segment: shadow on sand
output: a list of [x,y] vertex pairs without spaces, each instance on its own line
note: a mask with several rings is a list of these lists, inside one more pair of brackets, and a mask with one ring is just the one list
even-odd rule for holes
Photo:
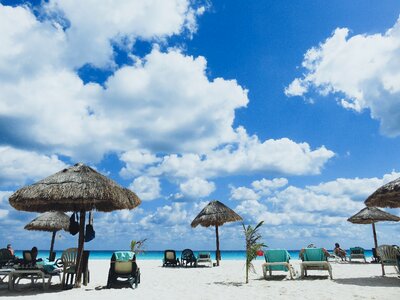
[[218,285],[231,286],[239,287],[243,285],[245,283],[241,282],[212,282],[214,283],[209,283],[209,285],[214,284]]
[[400,279],[396,277],[390,277],[374,276],[376,277],[364,278],[354,278],[334,279],[333,281],[339,284],[354,285],[360,286],[381,287],[396,287],[400,286]]
[[21,297],[37,295],[44,294],[52,294],[57,295],[55,294],[63,292],[66,290],[62,290],[60,284],[55,285],[51,285],[50,288],[43,290],[43,288],[38,284],[33,285],[29,284],[21,284],[17,285],[19,286],[18,290],[9,291],[8,288],[8,284],[4,284],[0,285],[0,297]]

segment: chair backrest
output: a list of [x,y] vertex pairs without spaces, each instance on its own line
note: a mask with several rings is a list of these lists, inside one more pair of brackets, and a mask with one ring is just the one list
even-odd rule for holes
[[132,272],[132,261],[116,261],[114,265],[114,269],[115,273],[120,274],[131,274]]
[[116,251],[118,252],[114,252],[111,258],[110,267],[113,271],[115,273],[119,275],[126,275],[131,274],[133,275],[136,271],[137,268],[136,259],[135,253],[131,251]]
[[24,264],[29,264],[34,263],[33,258],[32,252],[28,250],[24,251],[23,252],[23,258]]
[[131,251],[117,251],[113,253],[111,260],[114,261],[132,261],[136,259],[135,253]]
[[61,260],[63,264],[64,268],[70,267],[71,266],[76,265],[77,256],[78,250],[77,248],[69,248],[65,250],[64,250],[61,257]]
[[164,259],[168,261],[173,261],[171,260],[175,261],[176,259],[176,254],[175,250],[165,250],[164,253]]
[[327,258],[326,257],[324,252],[322,248],[306,248],[305,250],[304,248],[304,253],[303,255],[304,261],[326,261]]
[[3,249],[0,249],[0,260],[4,260],[7,261],[13,258],[13,256],[9,250],[5,248],[1,248]]
[[184,259],[194,259],[195,257],[193,251],[190,249],[184,249],[181,254],[181,258]]
[[364,248],[360,247],[352,247],[354,248],[350,248],[351,255],[352,254],[364,254]]
[[383,264],[388,263],[397,263],[397,256],[400,255],[400,253],[398,249],[397,248],[390,245],[382,245],[377,248],[377,252],[381,259],[381,261]]
[[210,257],[210,253],[206,252],[203,252],[199,253],[198,257],[201,259],[209,259]]
[[267,251],[266,249],[264,255],[266,263],[267,262],[288,262],[290,258],[290,256],[287,250],[281,249],[268,249]]

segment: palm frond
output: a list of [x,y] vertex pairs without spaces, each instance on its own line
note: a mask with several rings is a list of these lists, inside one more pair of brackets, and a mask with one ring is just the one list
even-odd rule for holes
[[261,221],[253,228],[249,224],[247,227],[243,224],[242,224],[245,236],[246,242],[246,283],[248,283],[248,275],[249,271],[255,272],[254,266],[253,266],[252,262],[257,256],[257,252],[267,245],[263,244],[265,243],[260,243],[259,241],[262,237],[260,233],[258,231],[263,224],[265,222]]

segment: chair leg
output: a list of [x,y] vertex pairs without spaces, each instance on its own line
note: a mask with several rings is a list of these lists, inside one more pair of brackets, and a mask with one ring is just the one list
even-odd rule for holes
[[61,283],[62,287],[63,290],[65,286],[65,272],[63,272]]

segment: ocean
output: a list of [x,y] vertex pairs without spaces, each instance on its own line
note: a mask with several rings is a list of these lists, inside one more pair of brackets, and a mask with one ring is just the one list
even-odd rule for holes
[[[245,260],[245,251],[241,250],[225,250],[221,252],[221,260]],[[143,253],[137,254],[137,260],[162,260],[164,256],[164,251],[152,251],[150,250]],[[111,257],[113,252],[121,250],[90,250],[90,259],[99,260],[109,260]],[[289,253],[292,259],[298,259],[300,250],[288,250]],[[212,258],[215,257],[215,251],[211,250],[194,250],[196,257],[199,252],[210,252]],[[39,251],[38,258],[47,258],[49,255],[49,251]],[[365,250],[365,256],[368,258],[372,257],[372,250]],[[60,258],[63,250],[56,250],[56,258]],[[18,250],[14,252],[18,257],[22,257],[22,250]],[[177,257],[181,257],[181,251],[177,251]],[[257,259],[264,259],[262,256]],[[333,250],[328,250],[329,252],[333,252]],[[349,251],[347,254],[349,255]]]

